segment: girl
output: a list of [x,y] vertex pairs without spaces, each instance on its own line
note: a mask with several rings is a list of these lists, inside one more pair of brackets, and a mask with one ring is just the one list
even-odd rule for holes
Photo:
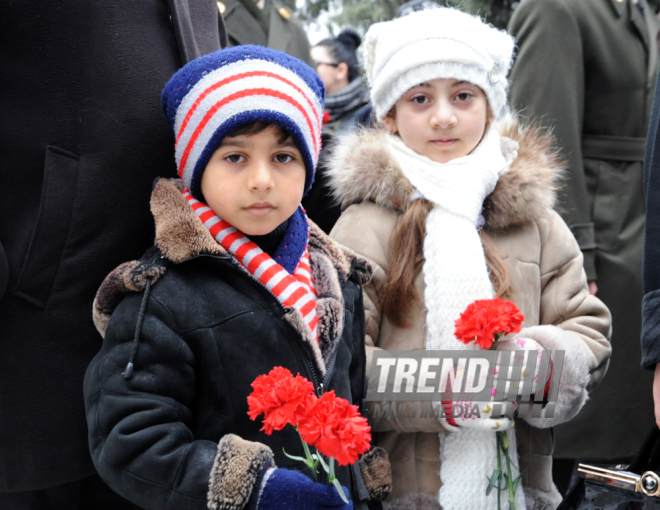
[[334,132],[338,134],[349,132],[362,125],[366,125],[370,122],[371,108],[369,104],[369,94],[363,85],[356,52],[362,41],[360,36],[354,30],[345,29],[335,38],[326,38],[312,48],[310,54],[316,69],[326,88],[325,109],[331,119],[324,124],[324,131]]
[[[551,151],[549,137],[505,117],[507,74],[512,58],[513,38],[456,9],[438,8],[372,26],[366,36],[366,67],[375,115],[385,128],[351,135],[337,147],[332,166],[333,186],[345,210],[332,232],[333,238],[374,262],[374,279],[365,288],[368,354],[377,349],[467,349],[454,336],[454,322],[470,302],[499,296],[514,301],[525,316],[524,330],[514,339],[499,343],[499,349],[533,348],[565,352],[554,417],[527,418],[508,431],[514,463],[517,451],[522,480],[515,495],[517,509],[555,508],[561,498],[551,479],[552,427],[575,416],[606,371],[609,355],[610,314],[605,306],[588,292],[580,250],[566,225],[553,210],[560,168]],[[513,425],[512,420],[493,420],[483,413],[481,419],[459,421],[453,426],[434,418],[381,417],[372,421],[376,444],[386,447],[392,463],[393,491],[389,499],[430,494],[444,509],[497,509],[497,489],[486,495],[486,484],[496,466],[494,427],[502,430]],[[399,507],[414,508],[408,501]]]

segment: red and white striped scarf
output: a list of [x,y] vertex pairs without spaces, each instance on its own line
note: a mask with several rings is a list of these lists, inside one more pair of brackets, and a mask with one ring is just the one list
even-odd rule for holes
[[263,286],[280,302],[283,307],[292,307],[298,310],[311,331],[314,337],[318,342],[318,320],[316,312],[316,292],[311,275],[308,249],[306,248],[293,274],[289,274],[286,269],[276,262],[255,243],[251,241],[247,236],[228,223],[217,216],[213,210],[204,203],[196,200],[186,188],[183,193],[186,199],[216,241],[233,256],[246,271]]

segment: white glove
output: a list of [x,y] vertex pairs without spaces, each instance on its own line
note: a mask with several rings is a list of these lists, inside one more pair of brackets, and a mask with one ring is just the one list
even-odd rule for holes
[[[481,430],[506,431],[514,426],[513,414],[517,406],[516,402],[462,402],[442,402],[444,417],[440,418],[441,423],[449,432],[454,432],[461,428],[467,428]],[[495,405],[504,411],[502,418],[492,418],[492,413]],[[462,415],[451,418],[452,414],[457,415]],[[503,406],[508,406],[504,410]]]
[[[487,431],[505,431],[514,426],[513,417],[517,404],[513,402],[454,401],[433,402],[434,407],[441,406],[442,412],[436,412],[442,427],[451,432],[458,431],[460,427]],[[498,418],[492,418],[493,411],[499,408]],[[488,374],[480,374],[484,380],[488,380]],[[460,371],[456,373],[456,378],[462,378]],[[494,409],[493,404],[497,405]]]
[[[493,430],[502,431],[507,430],[514,426],[513,414],[517,406],[517,402],[467,402],[463,401],[455,402],[442,401],[442,403],[436,402],[435,405],[441,405],[445,411],[440,419],[441,424],[449,431],[455,431],[461,428],[469,428],[481,430]],[[496,350],[521,351],[513,355],[516,361],[526,367],[529,356],[536,356],[535,372],[532,383],[531,394],[535,394],[539,388],[543,390],[550,376],[549,370],[543,381],[539,381],[539,372],[542,353],[544,349],[539,343],[531,339],[518,337],[512,339],[495,342]],[[504,387],[506,394],[510,396],[509,390],[513,384],[513,389],[516,395],[521,395],[526,374],[523,367],[523,380],[510,381],[513,371],[512,367],[500,367],[498,364],[495,368],[495,376],[493,380],[493,390],[491,396],[495,397],[495,388],[502,379],[506,380]],[[497,408],[504,411],[504,416],[500,418],[492,418],[492,411]],[[481,376],[487,378],[486,373]]]
[[[535,370],[532,382],[531,394],[534,395],[539,388],[543,390],[550,376],[550,370],[547,371],[544,380],[539,381],[539,373],[543,348],[539,343],[532,339],[518,337],[516,338],[495,342],[496,350],[520,351],[512,356],[512,362],[515,357],[518,363],[522,362],[523,370],[523,380],[518,380],[513,382],[515,391],[517,395],[522,395],[523,383],[526,377],[525,368],[530,356],[536,356]],[[507,379],[505,386],[505,394],[509,396],[509,391],[512,381],[508,380],[513,372],[512,367],[506,367],[503,369],[496,365],[496,372],[493,385],[496,389],[498,383],[502,378]]]

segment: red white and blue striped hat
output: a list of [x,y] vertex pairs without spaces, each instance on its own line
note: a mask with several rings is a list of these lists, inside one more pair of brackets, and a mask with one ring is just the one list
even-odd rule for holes
[[247,45],[223,49],[191,61],[177,72],[166,85],[162,93],[162,107],[175,133],[175,155],[179,176],[195,198],[203,199],[200,187],[202,174],[209,160],[226,135],[241,125],[257,121],[276,124],[288,131],[302,155],[306,169],[305,194],[312,185],[321,145],[321,132],[325,90],[321,80],[314,70],[301,61],[284,53],[259,46]]

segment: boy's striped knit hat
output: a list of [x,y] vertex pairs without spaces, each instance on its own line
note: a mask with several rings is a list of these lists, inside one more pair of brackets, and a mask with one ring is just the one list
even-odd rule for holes
[[312,185],[321,145],[322,116],[324,105],[324,86],[316,72],[300,60],[280,52],[263,47],[248,45],[219,50],[192,61],[175,73],[162,92],[162,107],[175,133],[175,155],[179,176],[195,198],[202,200],[201,177],[209,160],[226,135],[241,125],[257,121],[276,124],[288,131],[302,155],[306,169],[305,194]]

